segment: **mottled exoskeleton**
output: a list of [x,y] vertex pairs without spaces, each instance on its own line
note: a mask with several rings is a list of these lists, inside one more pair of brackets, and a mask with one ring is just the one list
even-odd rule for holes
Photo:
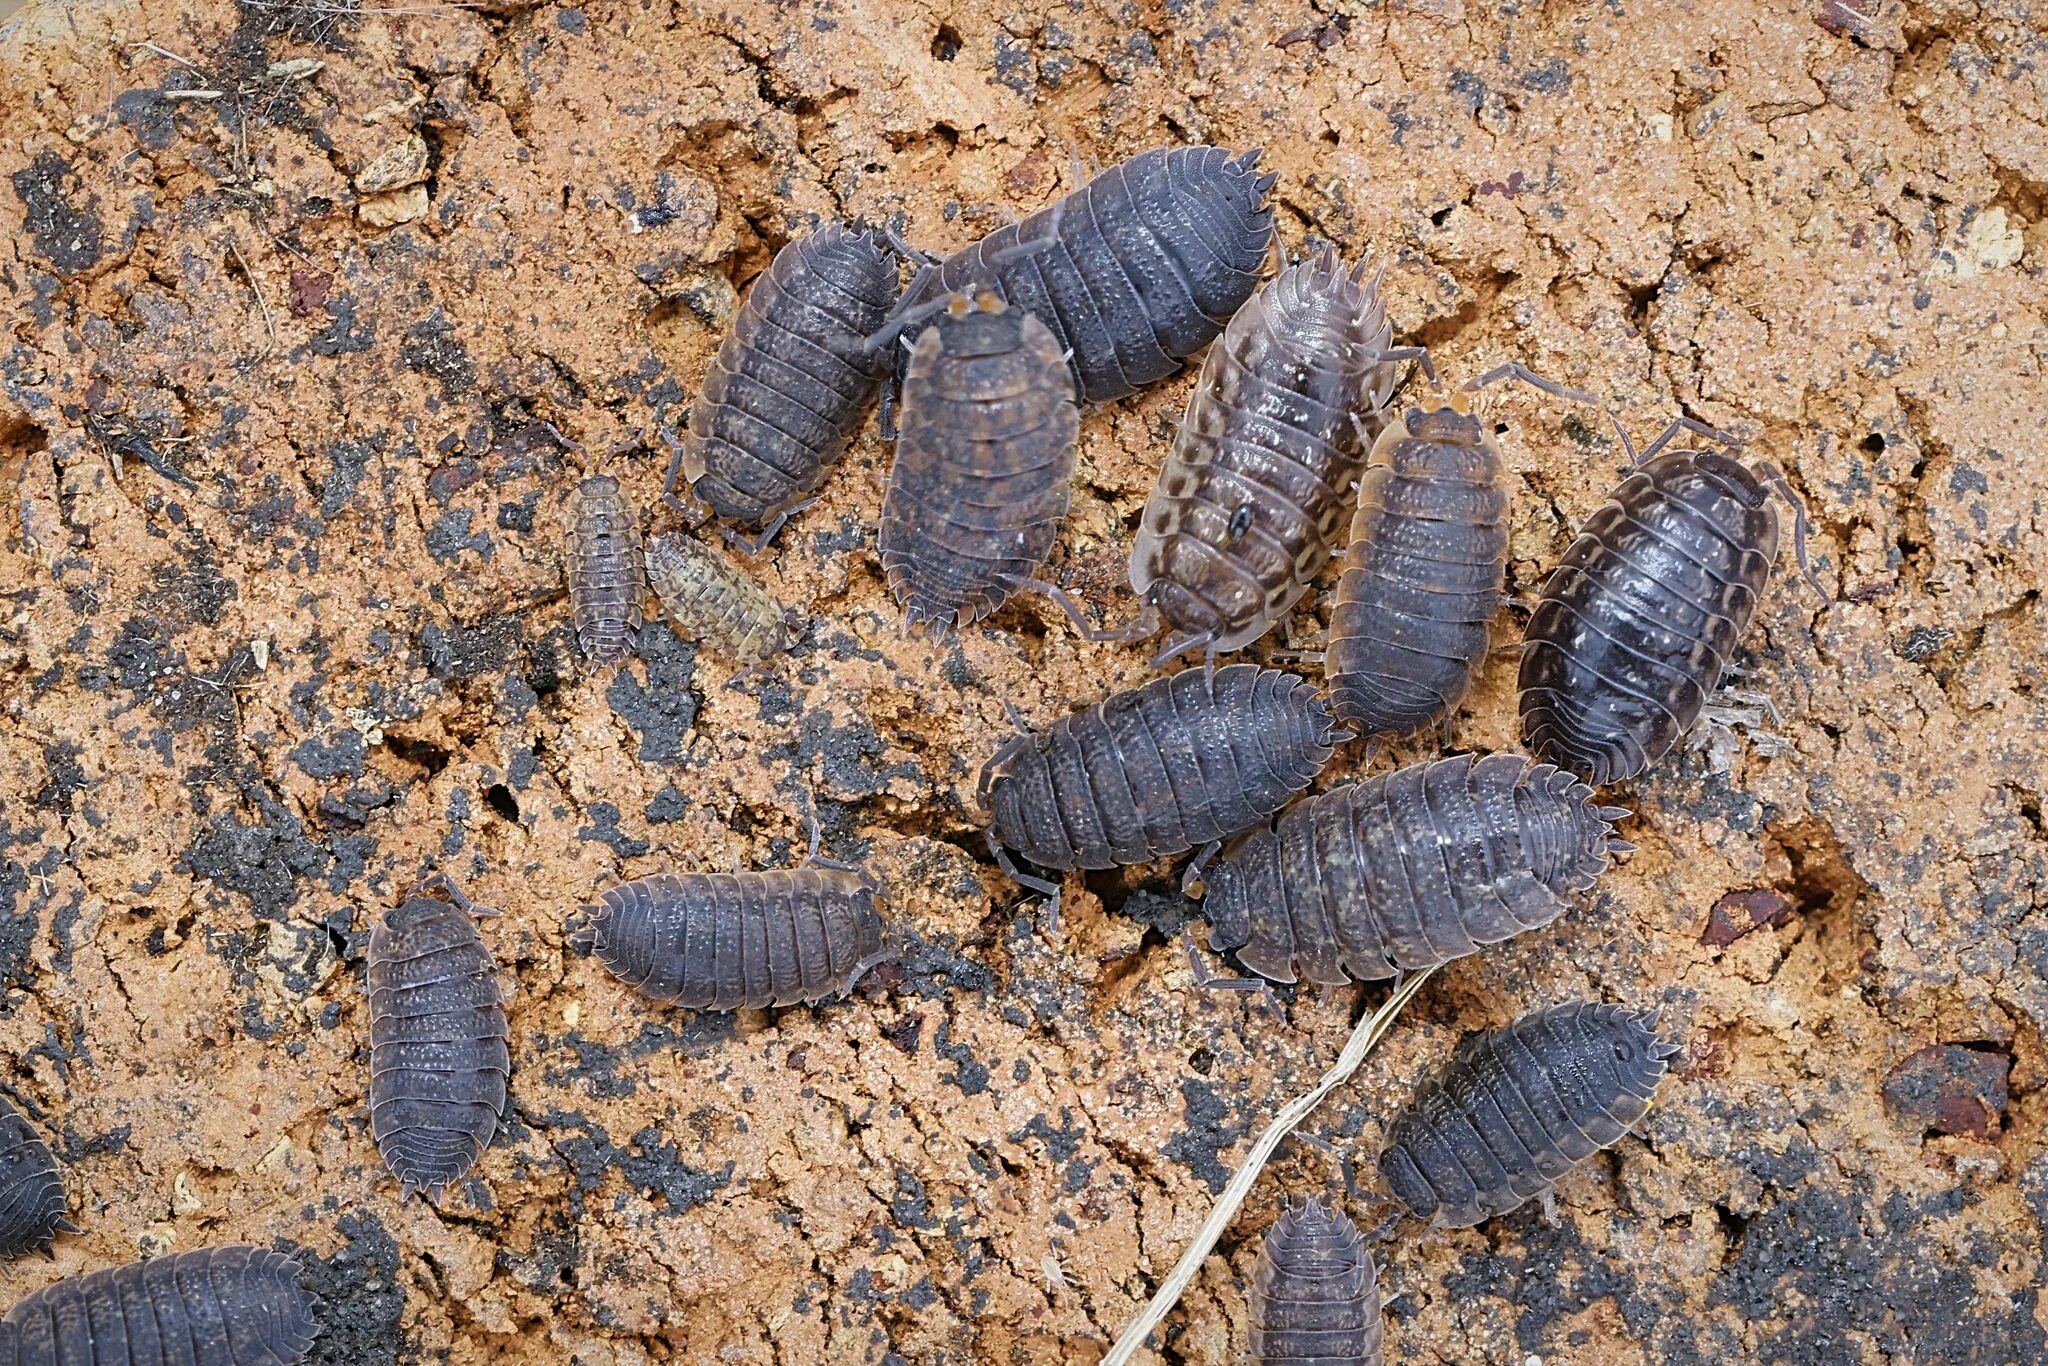
[[1251,1284],[1250,1353],[1253,1366],[1381,1366],[1383,1328],[1376,1266],[1359,1230],[1342,1211],[1313,1198],[1302,1207],[1284,1212],[1266,1234]]
[[1697,719],[1720,680],[1769,580],[1778,545],[1780,523],[1769,499],[1774,487],[1794,508],[1799,560],[1804,569],[1805,513],[1774,466],[1751,469],[1725,453],[1659,450],[1682,426],[1677,423],[1642,454],[1606,504],[1591,515],[1549,579],[1526,629],[1518,683],[1522,736],[1536,754],[1604,785],[1635,777],[1668,752]]
[[632,650],[641,623],[645,580],[637,510],[625,500],[617,477],[601,473],[580,480],[571,505],[565,565],[572,612],[580,647],[592,668],[603,668],[623,660]]
[[867,345],[897,302],[900,260],[875,234],[832,224],[784,246],[750,289],[705,375],[678,458],[695,496],[721,517],[757,527],[774,522],[815,493],[858,430],[889,362]]
[[1655,1014],[1581,1001],[1527,1013],[1504,1030],[1469,1041],[1442,1072],[1421,1087],[1412,1103],[1391,1123],[1378,1167],[1390,1193],[1408,1212],[1437,1226],[1466,1227],[1518,1207],[1533,1196],[1549,1201],[1552,1188],[1573,1166],[1620,1139],[1646,1115],[1656,1086],[1680,1048],[1657,1037]]
[[665,609],[687,638],[700,641],[742,663],[756,663],[788,649],[791,639],[786,613],[764,588],[694,537],[682,533],[655,537],[648,543],[646,560],[649,580]]
[[1246,968],[1272,981],[1335,985],[1350,980],[1377,980],[1443,963],[1555,920],[1608,866],[1610,854],[1634,849],[1612,837],[1613,823],[1627,812],[1594,805],[1590,788],[1554,766],[1504,754],[1456,756],[1417,764],[1316,795],[1251,832],[1187,876],[1207,882],[1202,911],[1211,923],[1211,949],[1235,952]]
[[57,1281],[23,1297],[0,1320],[0,1366],[289,1366],[304,1360],[315,1338],[317,1298],[302,1289],[300,1265],[283,1254],[246,1244],[190,1250]]
[[1062,719],[1045,731],[1019,733],[982,766],[977,790],[982,807],[993,816],[988,841],[1000,866],[1021,884],[1055,895],[1058,885],[1017,871],[1005,847],[1048,869],[1105,868],[1166,857],[1236,833],[1262,821],[1307,787],[1328,761],[1340,736],[1321,696],[1298,675],[1237,663],[1216,670],[1192,669],[1145,683]]
[[1327,562],[1336,543],[1367,453],[1363,422],[1385,405],[1396,378],[1397,362],[1387,358],[1390,330],[1377,282],[1324,246],[1311,260],[1287,268],[1235,317],[1204,363],[1175,442],[1147,501],[1130,556],[1130,583],[1149,610],[1127,634],[1163,623],[1174,632],[1159,654],[1160,663],[1194,647],[1216,653],[1238,649],[1262,636],[1291,610]]
[[[471,916],[498,914],[472,905],[448,879],[437,876],[375,922],[367,951],[371,1042],[370,1106],[373,1136],[389,1168],[401,1183],[401,1201],[420,1188],[432,1199],[469,1171],[493,1137],[505,1104],[509,1071],[508,1028],[495,963]],[[446,892],[454,903],[426,894],[429,886]]]
[[54,1157],[45,1141],[10,1101],[0,1096],[0,1260],[10,1260],[36,1249],[50,1256],[56,1231],[80,1232],[79,1228],[66,1217],[66,1199]]
[[985,292],[974,300],[953,296],[915,342],[902,394],[901,427],[878,529],[880,563],[911,627],[928,623],[937,635],[987,616],[1032,579],[1050,552],[1068,508],[1079,427],[1072,382],[1055,337],[1040,320]]
[[1045,321],[1056,340],[1055,352],[1070,353],[1072,372],[1083,398],[1092,403],[1118,398],[1179,371],[1184,360],[1214,339],[1254,290],[1273,239],[1273,211],[1267,196],[1276,176],[1257,173],[1258,150],[1236,156],[1223,148],[1199,146],[1148,151],[1110,168],[1055,203],[919,271],[896,309],[899,321],[951,293],[989,291]]

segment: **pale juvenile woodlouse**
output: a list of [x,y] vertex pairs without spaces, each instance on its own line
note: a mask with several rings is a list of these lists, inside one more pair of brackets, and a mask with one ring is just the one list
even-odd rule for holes
[[1381,1366],[1384,1329],[1376,1267],[1360,1231],[1343,1212],[1317,1198],[1282,1214],[1263,1241],[1251,1284],[1250,1356],[1254,1366]]
[[580,480],[571,502],[566,550],[566,575],[579,645],[592,668],[604,668],[622,660],[632,651],[642,618],[645,578],[637,511],[624,498],[619,480],[610,474],[595,474]]
[[56,1281],[21,1298],[0,1321],[0,1366],[290,1366],[304,1360],[316,1336],[317,1299],[302,1288],[300,1265],[283,1254],[245,1244],[195,1249]]
[[726,561],[722,556],[687,532],[652,537],[646,550],[648,580],[668,613],[688,639],[700,641],[742,663],[760,662],[787,649],[792,641],[786,611],[759,584]]

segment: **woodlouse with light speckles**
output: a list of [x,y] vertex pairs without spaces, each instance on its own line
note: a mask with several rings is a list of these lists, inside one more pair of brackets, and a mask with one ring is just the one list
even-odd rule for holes
[[56,1281],[21,1298],[0,1321],[0,1366],[291,1366],[304,1360],[315,1339],[318,1299],[303,1289],[299,1264],[280,1253],[244,1244],[195,1249]]
[[36,1249],[50,1256],[57,1231],[80,1232],[79,1227],[66,1217],[66,1200],[56,1163],[46,1141],[12,1103],[0,1096],[0,1260],[10,1260]]
[[785,611],[765,589],[689,533],[655,536],[648,544],[646,558],[648,578],[665,609],[687,638],[703,642],[741,663],[756,663],[788,649],[791,632]]
[[1384,1332],[1376,1265],[1358,1229],[1342,1211],[1313,1198],[1302,1207],[1284,1212],[1265,1236],[1251,1283],[1250,1354],[1254,1366],[1381,1366]]
[[580,647],[592,668],[603,668],[620,662],[632,651],[642,620],[642,600],[646,586],[637,511],[626,502],[617,477],[600,473],[580,480],[571,503],[565,566],[572,613]]

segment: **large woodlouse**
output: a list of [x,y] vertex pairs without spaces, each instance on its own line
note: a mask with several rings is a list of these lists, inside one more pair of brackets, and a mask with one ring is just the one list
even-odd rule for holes
[[0,1096],[0,1260],[12,1260],[34,1249],[50,1255],[56,1231],[79,1232],[79,1227],[66,1217],[66,1200],[56,1163],[47,1143],[10,1101]]
[[786,514],[816,492],[857,431],[888,363],[869,348],[868,339],[882,327],[899,292],[899,260],[875,234],[832,224],[785,245],[750,289],[706,374],[670,472],[679,465],[690,481],[692,493],[718,516],[755,526],[767,525],[764,542]]
[[[446,878],[438,875],[375,922],[367,951],[371,1038],[370,1104],[373,1136],[389,1168],[401,1183],[401,1201],[420,1188],[432,1199],[470,1170],[493,1136],[505,1104],[509,1071],[508,1027],[494,961],[471,917],[499,914],[474,905]],[[426,894],[430,886],[446,892],[455,904]]]
[[57,1281],[23,1297],[0,1320],[0,1366],[289,1366],[304,1360],[315,1338],[317,1299],[302,1288],[300,1265],[283,1254],[246,1244],[191,1250]]
[[1639,455],[1629,446],[1632,468],[1606,504],[1591,515],[1549,579],[1527,627],[1518,681],[1522,735],[1534,753],[1603,785],[1633,778],[1668,752],[1697,719],[1719,682],[1770,577],[1778,546],[1779,522],[1768,497],[1776,490],[1793,506],[1798,562],[1825,602],[1827,596],[1805,561],[1805,510],[1774,465],[1752,469],[1722,452],[1660,451],[1680,430],[1694,430],[1733,446],[1732,439],[1682,419]]
[[1309,785],[1331,756],[1339,735],[1327,707],[1311,685],[1296,675],[1243,663],[1212,670],[1196,668],[1149,681],[1061,719],[1046,731],[1016,734],[982,767],[978,784],[979,802],[993,817],[987,841],[999,865],[1020,884],[1056,896],[1058,884],[1023,873],[1011,863],[1006,846],[1046,869],[1104,868],[1169,856],[1240,831],[1268,817]]
[[1112,167],[1054,203],[919,271],[896,308],[898,324],[951,293],[990,291],[1044,320],[1056,338],[1055,351],[1067,353],[1080,392],[1089,403],[1116,399],[1177,372],[1185,359],[1213,340],[1252,293],[1273,239],[1273,211],[1266,198],[1276,175],[1257,173],[1258,149],[1238,156],[1216,146],[1153,149]]
[[617,477],[599,473],[579,481],[572,503],[565,565],[572,612],[580,647],[593,668],[604,668],[625,658],[634,647],[635,636],[641,624],[645,581],[637,511],[626,502]]
[[1518,1207],[1533,1196],[1550,1203],[1552,1186],[1579,1162],[1617,1141],[1647,1114],[1656,1085],[1680,1048],[1657,1037],[1655,1015],[1581,1001],[1531,1012],[1499,1032],[1470,1040],[1440,1074],[1422,1086],[1413,1101],[1392,1123],[1378,1167],[1391,1195],[1411,1214],[1438,1226],[1467,1227]]
[[1214,857],[1190,866],[1185,883],[1206,882],[1203,911],[1211,924],[1211,949],[1234,950],[1245,967],[1271,981],[1337,985],[1350,979],[1374,980],[1437,965],[1554,920],[1607,868],[1610,854],[1634,849],[1612,837],[1612,823],[1627,812],[1593,805],[1591,788],[1553,766],[1502,753],[1427,761],[1328,791],[1299,803]]
[[701,641],[742,663],[755,663],[782,652],[790,645],[790,630],[784,609],[756,582],[729,564],[723,557],[688,533],[654,537],[646,547],[647,578],[669,615],[689,639]]
[[1059,343],[1041,320],[986,292],[973,300],[958,295],[945,302],[938,321],[917,337],[903,389],[901,426],[878,530],[880,563],[911,627],[929,624],[936,635],[983,618],[1029,583],[1050,552],[1068,508],[1078,432],[1078,411]]
[[1359,1230],[1342,1211],[1314,1198],[1301,1207],[1285,1212],[1267,1232],[1251,1284],[1250,1353],[1254,1366],[1379,1366],[1383,1359],[1383,1328],[1376,1266]]

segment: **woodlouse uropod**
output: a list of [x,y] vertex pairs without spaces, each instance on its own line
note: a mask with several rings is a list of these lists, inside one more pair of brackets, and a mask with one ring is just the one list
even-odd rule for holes
[[13,1104],[0,1096],[0,1260],[10,1260],[36,1249],[50,1256],[57,1231],[81,1232],[66,1215],[66,1199],[55,1160],[47,1143]]
[[1250,1357],[1255,1366],[1381,1366],[1384,1336],[1377,1268],[1359,1230],[1343,1212],[1317,1198],[1284,1213],[1267,1232],[1253,1274],[1250,1299]]
[[877,550],[891,590],[905,609],[907,627],[929,624],[936,636],[990,614],[1033,577],[1050,552],[1068,508],[1079,427],[1072,382],[1055,337],[1039,319],[986,292],[973,300],[958,295],[944,302],[938,321],[918,335],[903,388],[901,426],[878,527]]
[[195,1249],[57,1281],[23,1297],[0,1320],[0,1366],[288,1366],[303,1361],[315,1338],[317,1298],[302,1289],[300,1265],[283,1254],[246,1244]]
[[1426,761],[1317,794],[1188,870],[1184,886],[1206,882],[1202,911],[1210,922],[1212,951],[1235,950],[1240,963],[1267,980],[1337,985],[1349,980],[1376,980],[1440,964],[1555,920],[1606,869],[1611,854],[1634,849],[1611,835],[1624,810],[1594,806],[1592,791],[1568,772],[1510,753]]
[[571,503],[566,550],[566,575],[579,645],[592,668],[603,668],[623,660],[634,648],[635,636],[641,625],[645,579],[637,511],[626,502],[617,477],[598,473],[580,480]]
[[1391,1195],[1407,1212],[1436,1226],[1466,1227],[1518,1207],[1534,1196],[1550,1204],[1552,1185],[1583,1159],[1616,1142],[1646,1115],[1656,1086],[1680,1048],[1658,1038],[1655,1014],[1578,1001],[1530,1012],[1500,1031],[1468,1041],[1439,1075],[1424,1083],[1409,1106],[1391,1124],[1378,1167]]
[[741,663],[757,663],[789,648],[790,629],[785,610],[761,586],[692,535],[679,533],[651,538],[646,551],[647,578],[668,613],[687,638],[704,642]]
[[[373,1137],[388,1166],[401,1183],[401,1201],[420,1188],[431,1199],[470,1170],[494,1135],[505,1104],[510,1066],[507,1021],[495,963],[472,918],[499,914],[472,904],[446,876],[435,875],[373,924],[368,953],[371,1060],[370,1102]],[[427,895],[429,887],[446,892],[452,900]]]
[[1794,509],[1797,562],[1825,603],[1827,595],[1805,560],[1805,509],[1774,465],[1753,469],[1718,451],[1660,451],[1680,430],[1692,430],[1733,447],[1732,438],[1682,418],[1639,455],[1622,432],[1632,467],[1606,504],[1593,513],[1548,579],[1526,629],[1519,676],[1521,732],[1534,753],[1603,785],[1633,778],[1663,756],[1694,723],[1718,686],[1770,577],[1778,547],[1779,522],[1769,496],[1776,490]]

